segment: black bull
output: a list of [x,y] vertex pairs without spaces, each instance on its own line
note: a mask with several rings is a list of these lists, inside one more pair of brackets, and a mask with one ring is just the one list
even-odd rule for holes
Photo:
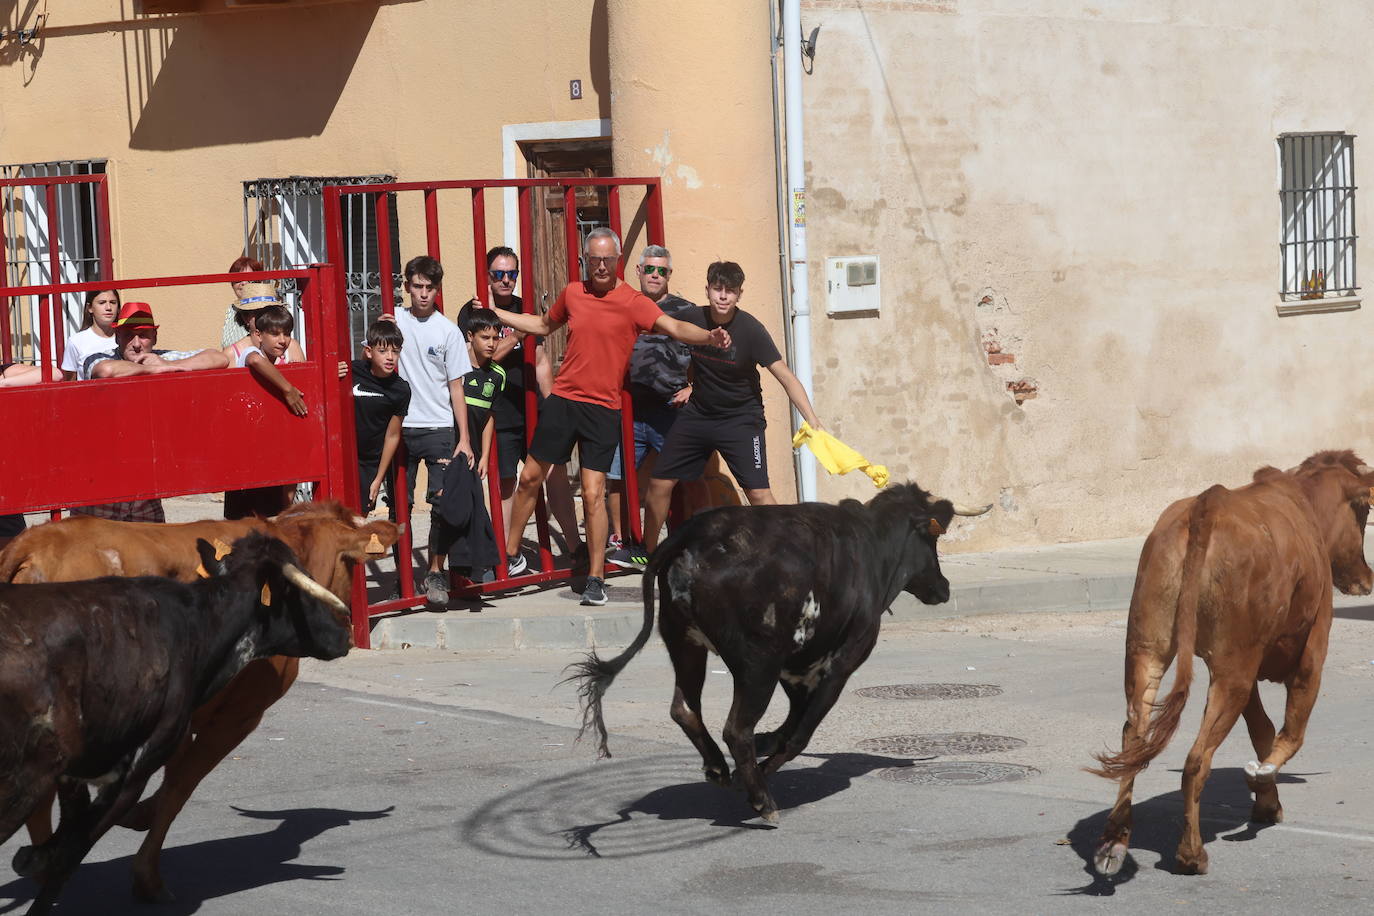
[[[158,577],[108,578],[60,584],[0,585],[0,774],[0,843],[8,839],[55,788],[61,803],[60,827],[44,844],[22,847],[13,859],[16,872],[39,880],[41,889],[29,913],[47,912],[65,881],[95,843],[139,798],[147,782],[182,742],[194,710],[253,659],[273,655],[340,657],[351,648],[351,626],[345,605],[298,569],[292,551],[278,540],[254,533],[238,541],[222,564],[204,539],[198,542],[202,561],[216,576],[189,585]],[[87,786],[98,788],[92,800]]]
[[[722,732],[751,805],[764,819],[775,823],[779,815],[765,779],[803,750],[849,678],[875,647],[882,614],[904,590],[930,605],[948,601],[949,586],[938,565],[937,540],[955,514],[982,514],[935,499],[913,483],[892,487],[865,504],[850,499],[835,505],[812,503],[790,506],[728,507],[698,515],[670,536],[652,556],[643,580],[644,625],[632,644],[620,656],[604,661],[594,653],[573,666],[583,702],[583,730],[595,728],[602,756],[609,756],[601,699],[614,678],[645,645],[653,628],[655,580],[660,593],[659,628],[674,669],[676,686],[670,713],[702,755],[707,780],[730,786],[730,770],[719,747],[707,732],[700,711],[708,651],[717,652],[734,677],[733,704]],[[791,703],[786,720],[775,732],[753,734],[779,682]]]

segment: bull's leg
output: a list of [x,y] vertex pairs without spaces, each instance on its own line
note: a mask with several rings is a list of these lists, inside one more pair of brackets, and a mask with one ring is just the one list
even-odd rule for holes
[[688,641],[670,625],[664,639],[675,674],[675,688],[670,714],[702,756],[705,776],[710,781],[725,787],[730,786],[730,770],[722,752],[705,727],[701,709],[701,696],[707,668],[708,654],[707,649]]
[[[1256,761],[1246,768],[1246,781],[1255,797],[1250,820],[1257,823],[1279,823],[1282,819],[1282,809],[1273,775],[1266,779],[1255,775],[1260,766]],[[1252,686],[1249,699],[1243,713],[1258,761],[1267,760],[1271,753],[1275,737],[1274,725],[1264,709],[1260,695],[1258,683]]]
[[1199,733],[1186,759],[1182,783],[1184,807],[1184,829],[1176,854],[1176,870],[1182,874],[1206,874],[1208,867],[1208,858],[1202,843],[1200,829],[1200,795],[1210,773],[1212,757],[1245,708],[1257,666],[1245,665],[1241,659],[1236,659],[1245,673],[1239,676],[1229,673],[1219,677],[1214,672]]
[[36,846],[46,842],[53,834],[51,815],[52,808],[56,798],[56,790],[54,786],[34,807],[26,822],[31,844]]
[[[1276,783],[1277,770],[1301,749],[1312,710],[1319,692],[1329,633],[1327,627],[1314,626],[1297,665],[1285,682],[1287,693],[1284,723],[1267,753],[1262,753],[1259,761],[1252,761],[1246,768],[1247,777],[1271,785]],[[1326,614],[1329,621],[1329,609]]]
[[755,752],[757,758],[768,758],[774,755],[786,742],[789,736],[794,732],[803,713],[809,696],[809,690],[801,684],[790,680],[784,675],[780,682],[783,690],[789,701],[789,712],[784,722],[775,731],[755,734]]
[[779,671],[776,667],[759,671],[759,661],[755,659],[740,665],[731,665],[735,686],[732,706],[725,725],[723,736],[735,760],[737,777],[743,786],[754,810],[768,823],[777,823],[779,818],[776,804],[767,788],[765,779],[757,763],[754,744],[754,728],[765,712],[778,679]]
[[[1143,742],[1147,732],[1154,703],[1169,660],[1150,657],[1135,657],[1128,660],[1126,685],[1127,717],[1122,730],[1122,747],[1126,752]],[[1120,779],[1117,799],[1108,817],[1094,854],[1094,868],[1100,874],[1107,876],[1116,874],[1125,862],[1132,826],[1132,803],[1134,775]]]
[[121,822],[125,826],[149,831],[135,857],[133,867],[135,897],[146,901],[169,902],[174,899],[165,886],[160,873],[160,854],[171,824],[201,781],[258,726],[266,710],[281,697],[295,680],[299,666],[299,659],[279,656],[251,662],[217,694],[197,710],[193,722],[194,739],[187,739],[167,763],[162,784],[154,795],[137,805]]

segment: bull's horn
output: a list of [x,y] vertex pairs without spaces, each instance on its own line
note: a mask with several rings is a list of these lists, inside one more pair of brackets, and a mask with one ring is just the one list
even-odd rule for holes
[[988,504],[980,508],[974,508],[962,505],[958,503],[954,503],[954,514],[960,516],[967,516],[965,517],[978,516],[984,514],[991,510],[994,504]]
[[306,574],[293,564],[285,564],[282,568],[283,575],[290,582],[306,593],[326,603],[338,611],[348,614],[350,610],[338,597]]

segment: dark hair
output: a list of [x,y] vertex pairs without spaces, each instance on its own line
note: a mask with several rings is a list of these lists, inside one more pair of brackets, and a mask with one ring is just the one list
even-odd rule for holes
[[487,253],[486,258],[486,265],[490,269],[496,258],[504,256],[514,258],[519,265],[519,258],[515,251],[509,247],[505,246],[492,247]]
[[443,267],[438,260],[427,255],[423,255],[412,258],[405,266],[404,273],[405,281],[408,285],[414,276],[418,275],[427,279],[436,287],[441,286],[444,273]]
[[467,302],[460,308],[457,318],[457,323],[465,338],[470,340],[477,332],[490,328],[500,330],[502,325],[496,313],[492,309],[481,306],[480,300],[473,299]]
[[707,271],[707,286],[723,286],[729,289],[736,290],[742,289],[745,278],[744,272],[738,263],[731,261],[716,261],[709,265]]
[[395,321],[376,320],[368,328],[366,334],[366,345],[371,348],[384,347],[392,347],[399,350],[404,346],[404,336]]
[[80,330],[84,330],[91,327],[94,323],[92,307],[95,300],[101,295],[107,292],[113,293],[115,297],[117,305],[122,305],[122,301],[118,290],[95,290],[87,293],[85,301],[85,309]]
[[294,321],[289,310],[282,306],[276,305],[270,305],[253,313],[253,324],[260,333],[294,332]]
[[262,263],[256,259],[245,255],[238,258],[233,261],[226,272],[228,273],[241,272],[254,272],[264,270]]

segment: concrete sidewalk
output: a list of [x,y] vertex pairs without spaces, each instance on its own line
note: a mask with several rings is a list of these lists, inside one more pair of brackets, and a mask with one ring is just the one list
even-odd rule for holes
[[[469,603],[455,599],[445,611],[421,610],[377,619],[372,630],[373,648],[431,647],[456,649],[567,648],[616,648],[628,645],[642,625],[641,575],[634,572],[613,574],[607,584],[609,603],[600,609],[580,606],[581,579],[560,583],[547,588]],[[892,612],[897,619],[933,618],[1016,612],[1125,610],[1128,606],[1143,538],[1129,538],[974,554],[955,554],[941,557],[942,568],[952,587],[949,603],[928,607],[904,592],[893,605]]]

